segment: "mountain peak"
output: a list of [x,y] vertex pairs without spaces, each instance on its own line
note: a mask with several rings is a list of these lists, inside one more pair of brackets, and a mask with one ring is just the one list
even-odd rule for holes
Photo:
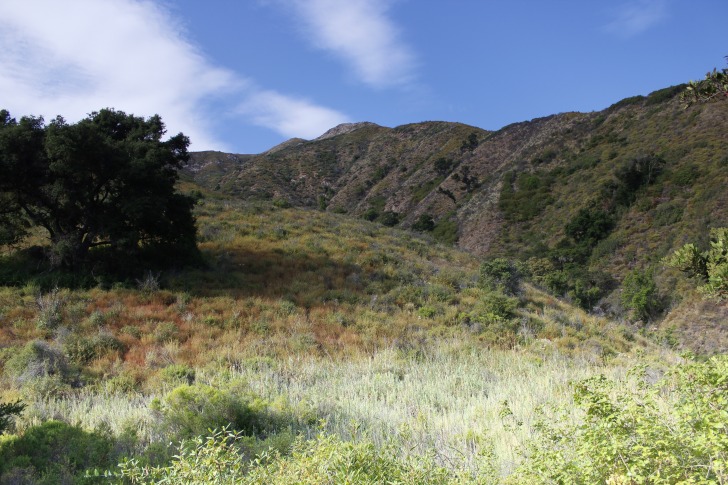
[[343,134],[349,133],[365,127],[377,127],[380,125],[370,122],[357,122],[353,123],[343,123],[336,126],[332,128],[327,131],[322,135],[314,140],[322,140],[334,137]]

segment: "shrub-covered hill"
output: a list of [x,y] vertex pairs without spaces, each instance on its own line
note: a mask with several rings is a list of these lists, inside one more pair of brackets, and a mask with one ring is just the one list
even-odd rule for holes
[[[616,377],[637,354],[673,356],[635,330],[605,318],[590,315],[516,279],[509,266],[483,266],[478,258],[459,249],[436,243],[431,237],[342,215],[204,194],[195,209],[204,268],[180,269],[111,285],[105,280],[90,288],[55,287],[52,275],[32,264],[32,252],[3,253],[1,263],[13,263],[12,285],[0,287],[0,403],[24,402],[28,406],[0,440],[0,483],[80,483],[86,469],[116,470],[125,457],[141,460],[135,473],[145,473],[144,465],[169,465],[180,451],[170,444],[226,425],[246,434],[236,455],[245,473],[265,472],[251,458],[271,447],[283,454],[275,460],[296,456],[295,434],[314,439],[323,428],[322,446],[330,440],[337,449],[356,445],[352,452],[378,449],[388,461],[435,455],[438,462],[471,474],[480,458],[506,473],[519,458],[516,441],[528,438],[538,405],[547,402],[569,403],[569,381],[603,372]],[[506,400],[525,428],[511,431],[499,417]],[[250,483],[282,483],[286,480],[261,478]],[[441,469],[440,477],[454,472]]]
[[[481,271],[479,260],[466,252],[435,243],[432,238],[340,215],[304,209],[281,209],[271,204],[251,204],[225,199],[204,199],[197,208],[200,248],[207,266],[164,273],[148,273],[142,278],[109,286],[103,281],[92,290],[56,288],[44,269],[13,275],[14,285],[0,289],[0,366],[8,367],[7,361],[30,341],[50,341],[85,374],[84,381],[121,373],[147,379],[141,369],[154,369],[174,341],[174,362],[200,366],[225,356],[256,356],[262,348],[271,356],[300,351],[330,355],[398,346],[410,350],[438,338],[460,336],[487,345],[508,348],[544,337],[567,352],[585,353],[596,359],[647,344],[632,331],[606,319],[591,316],[526,284],[518,289],[489,285]],[[22,254],[4,256],[18,267]]]
[[[493,133],[457,123],[429,122],[387,128],[369,123],[344,125],[313,141],[292,140],[263,154],[239,156],[210,152],[194,154],[185,174],[206,187],[245,199],[271,199],[277,204],[311,207],[432,233],[437,240],[455,244],[479,256],[523,259],[562,275],[547,287],[556,294],[567,295],[588,309],[599,303],[603,309],[627,316],[620,300],[619,286],[632,272],[647,272],[663,299],[652,312],[655,316],[679,302],[690,286],[660,264],[662,258],[690,240],[706,244],[710,227],[728,226],[728,100],[685,107],[678,95],[685,86],[677,86],[623,100],[600,112],[560,114],[511,125]],[[726,306],[721,306],[708,317],[712,324],[728,317]]]

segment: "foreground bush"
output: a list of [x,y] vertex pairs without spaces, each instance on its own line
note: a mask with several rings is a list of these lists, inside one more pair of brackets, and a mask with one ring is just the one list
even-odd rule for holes
[[720,356],[703,363],[689,362],[676,366],[654,385],[647,385],[643,377],[635,389],[617,385],[603,376],[592,377],[576,385],[574,396],[576,404],[585,413],[581,424],[568,424],[565,415],[574,411],[563,409],[564,417],[554,422],[543,421],[539,424],[540,436],[528,449],[526,460],[511,479],[513,483],[601,483],[624,484],[690,483],[697,484],[728,483],[728,356]]
[[177,483],[289,485],[294,484],[377,484],[388,483],[423,484],[464,483],[453,472],[436,465],[429,458],[407,459],[398,458],[396,450],[389,447],[378,448],[371,442],[351,443],[329,435],[321,435],[311,440],[297,439],[289,456],[278,452],[262,453],[254,462],[246,462],[238,447],[242,439],[240,434],[223,429],[206,438],[199,437],[187,443],[169,466],[152,468],[141,467],[133,460],[121,463],[119,476],[132,483]]
[[153,407],[161,416],[161,431],[178,439],[186,439],[207,434],[209,429],[219,429],[228,426],[247,435],[259,435],[276,431],[287,424],[286,420],[271,407],[271,403],[248,391],[237,389],[221,390],[208,385],[196,384],[194,385],[183,385],[176,388],[161,402],[154,402]]
[[0,483],[32,483],[43,484],[76,483],[83,478],[85,470],[91,467],[109,467],[118,459],[113,447],[113,440],[101,433],[86,431],[59,421],[48,421],[40,425],[32,427],[20,436],[13,435],[5,436],[0,439]]

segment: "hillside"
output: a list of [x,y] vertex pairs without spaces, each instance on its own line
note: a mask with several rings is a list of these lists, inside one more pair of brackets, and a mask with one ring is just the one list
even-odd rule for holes
[[[7,437],[0,438],[0,483],[12,483],[17,476],[32,476],[26,483],[62,483],[61,477],[79,476],[92,467],[115,470],[124,457],[134,457],[146,465],[173,463],[177,440],[209,435],[208,429],[225,426],[245,433],[245,462],[272,447],[287,458],[298,436],[372,443],[396,460],[435,455],[438,463],[472,475],[482,463],[508,474],[520,459],[518,442],[530,436],[538,404],[570,404],[569,381],[603,373],[616,377],[643,355],[674,356],[634,330],[606,318],[589,315],[525,283],[509,295],[485,285],[479,259],[455,248],[434,243],[429,237],[333,213],[237,201],[203,192],[195,210],[205,267],[151,273],[136,281],[97,284],[90,288],[59,288],[46,272],[33,269],[27,254],[3,255],[2,263],[17,263],[12,285],[0,287],[0,404],[21,399],[28,406]],[[526,427],[512,430],[499,417],[505,401]],[[60,448],[81,451],[67,464],[55,449]],[[26,443],[41,439],[50,444],[37,450]],[[282,483],[263,479],[252,483]],[[199,190],[189,183],[182,190]],[[353,422],[363,430],[357,437]]]
[[[374,483],[541,483],[544,475],[578,483],[608,483],[629,474],[658,473],[669,482],[726,475],[711,468],[725,453],[725,415],[716,402],[725,402],[726,356],[691,361],[672,349],[688,347],[704,354],[726,351],[724,304],[687,295],[663,320],[659,328],[596,313],[620,292],[607,271],[620,272],[610,253],[623,254],[636,241],[624,224],[652,211],[653,190],[686,204],[680,215],[718,207],[691,225],[672,215],[661,229],[699,239],[697,231],[724,216],[720,188],[725,165],[688,158],[688,170],[636,149],[606,162],[585,159],[601,142],[582,149],[556,144],[554,136],[523,142],[528,132],[560,133],[577,119],[595,126],[597,115],[570,114],[514,125],[494,134],[459,124],[425,123],[390,129],[366,123],[338,126],[315,141],[291,140],[260,155],[196,154],[177,189],[193,196],[200,264],[155,272],[155,266],[135,265],[127,278],[49,268],[38,259],[47,243],[40,233],[0,253],[0,432],[0,483],[208,483],[222,475],[231,482],[256,484],[341,482]],[[494,214],[490,248],[465,251],[446,242],[455,234],[464,248],[467,216],[478,216],[478,202]],[[374,162],[377,150],[399,154],[404,163],[387,168]],[[539,156],[496,164],[510,149]],[[453,206],[451,220],[434,212],[442,201]],[[661,269],[659,284],[683,280]],[[604,296],[583,285],[593,281],[605,286]],[[540,228],[554,239],[523,237]],[[339,164],[336,157],[344,145],[351,154]],[[604,246],[619,235],[626,246]],[[327,193],[317,193],[321,179],[330,185]]]
[[[345,125],[313,141],[292,140],[260,155],[232,155],[210,152],[194,154],[186,176],[206,187],[243,199],[270,199],[279,204],[314,208],[431,232],[436,240],[455,244],[481,257],[501,256],[554,266],[549,271],[562,271],[560,284],[552,282],[550,289],[587,307],[627,316],[619,301],[619,285],[631,271],[650,270],[669,309],[675,309],[691,287],[673,271],[666,271],[659,260],[689,240],[706,244],[708,228],[728,225],[728,103],[724,100],[685,108],[677,96],[683,87],[677,86],[623,100],[600,112],[560,114],[511,125],[493,133],[459,123],[427,122],[388,128],[369,123]],[[704,309],[710,329],[728,318],[726,305],[713,305]],[[601,217],[604,226],[592,237],[580,239],[578,225],[598,224]]]

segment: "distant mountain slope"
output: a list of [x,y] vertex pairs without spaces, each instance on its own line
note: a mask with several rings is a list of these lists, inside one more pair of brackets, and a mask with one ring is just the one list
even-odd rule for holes
[[[392,211],[402,216],[399,225],[409,228],[421,214],[430,214],[436,223],[445,219],[456,222],[459,245],[479,254],[489,253],[494,242],[505,243],[506,248],[519,249],[511,240],[537,231],[539,240],[554,242],[562,235],[566,220],[594,197],[600,183],[633,158],[653,154],[664,160],[666,172],[677,173],[678,181],[663,176],[662,183],[649,191],[650,201],[642,201],[637,212],[632,211],[629,220],[640,219],[644,224],[633,229],[645,230],[656,214],[660,225],[681,211],[689,220],[726,224],[727,195],[719,181],[726,182],[725,158],[728,154],[728,107],[724,101],[683,109],[675,95],[679,89],[669,88],[644,97],[628,98],[599,113],[565,113],[508,126],[494,133],[458,123],[427,122],[387,128],[370,123],[345,124],[312,141],[292,139],[260,155],[234,155],[210,152],[195,153],[187,171],[199,184],[247,199],[284,199],[296,206],[318,207],[359,216]],[[505,173],[512,171],[517,174],[525,172],[541,176],[551,174],[559,183],[550,182],[549,195],[537,218],[503,213],[499,200]],[[708,191],[694,189],[705,184]],[[696,223],[690,229],[699,229],[702,224]]]
[[[682,85],[622,100],[601,112],[560,114],[511,125],[494,132],[458,123],[426,122],[388,128],[369,123],[342,125],[314,141],[293,140],[261,155],[193,154],[187,175],[202,185],[245,199],[278,199],[289,204],[345,213],[389,224],[431,230],[437,239],[455,243],[475,254],[524,258],[532,257],[571,258],[592,272],[601,272],[620,282],[634,267],[647,267],[687,241],[706,241],[709,227],[728,226],[728,100],[701,104],[685,109],[678,97]],[[656,279],[670,293],[679,281],[661,269]],[[587,239],[579,235],[579,223],[592,233],[602,216],[602,228]]]

